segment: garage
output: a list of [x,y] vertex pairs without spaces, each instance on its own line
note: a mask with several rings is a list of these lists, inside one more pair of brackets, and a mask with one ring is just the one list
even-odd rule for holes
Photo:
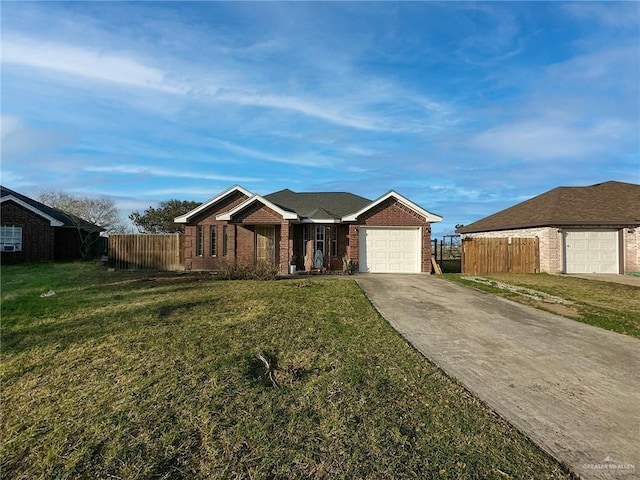
[[565,269],[565,273],[604,273],[619,274],[618,230],[565,230],[564,235]]
[[381,273],[419,273],[421,269],[421,231],[419,227],[414,228],[382,227],[361,227],[359,231],[359,246],[360,272]]

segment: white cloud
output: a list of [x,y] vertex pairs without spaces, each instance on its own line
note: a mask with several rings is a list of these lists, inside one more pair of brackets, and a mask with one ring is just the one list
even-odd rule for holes
[[17,187],[25,185],[31,185],[33,182],[29,181],[23,176],[10,170],[2,169],[0,172],[0,182],[4,185],[8,187],[10,186]]
[[12,64],[59,72],[71,75],[84,77],[106,82],[125,85],[152,89],[172,93],[184,93],[183,89],[177,85],[169,83],[166,74],[161,70],[147,66],[134,59],[124,55],[119,55],[89,48],[43,41],[27,37],[6,35],[3,39],[2,46],[2,64]]
[[[337,91],[333,85],[330,93],[323,92],[325,82],[334,83],[330,77],[320,81],[320,90],[311,93],[303,91],[296,94],[284,93],[282,83],[254,83],[255,73],[251,64],[221,62],[207,72],[194,64],[174,64],[170,74],[161,69],[143,62],[133,54],[49,41],[8,33],[3,38],[2,65],[16,65],[44,70],[126,87],[132,87],[182,96],[197,102],[223,103],[246,107],[255,107],[285,111],[337,125],[366,131],[415,132],[434,128],[453,115],[448,105],[418,96],[382,79],[368,78],[366,82],[350,71],[342,80],[342,87]],[[420,121],[413,119],[417,108],[423,115]],[[268,72],[268,77],[279,76],[277,72]],[[401,109],[389,108],[394,105],[403,104]]]
[[326,163],[318,163],[318,159],[308,160],[297,158],[284,158],[280,156],[267,153],[266,152],[245,147],[226,141],[211,138],[210,140],[216,145],[230,152],[252,158],[263,160],[270,162],[280,163],[293,165],[319,167],[328,165]]
[[590,126],[578,126],[556,121],[546,118],[540,118],[535,120],[523,121],[501,126],[484,131],[471,138],[469,143],[472,147],[482,149],[506,157],[522,159],[535,159],[578,158],[611,149],[612,145],[627,134],[629,128],[621,122],[616,120],[601,120]]
[[601,3],[595,2],[567,2],[561,4],[565,11],[571,15],[581,20],[586,19],[594,20],[607,26],[616,27],[637,27],[640,20],[640,8],[636,1],[618,1]]
[[84,171],[91,172],[130,175],[146,175],[162,177],[185,178],[233,182],[258,182],[262,180],[258,178],[244,177],[210,174],[200,172],[192,172],[181,170],[174,170],[163,168],[138,165],[120,165],[106,166],[90,165],[83,168]]
[[22,119],[17,116],[8,114],[5,114],[0,117],[0,141],[3,165],[19,163],[23,162],[23,156],[35,152],[52,150],[66,139],[67,135],[54,130],[41,128],[36,128],[24,123]]

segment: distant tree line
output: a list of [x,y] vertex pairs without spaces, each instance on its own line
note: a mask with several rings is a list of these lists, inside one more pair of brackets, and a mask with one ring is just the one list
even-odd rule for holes
[[[99,197],[79,196],[57,191],[41,191],[36,198],[44,204],[80,218],[103,228],[110,233],[126,233],[132,229],[123,220],[113,200],[107,197]],[[184,214],[200,205],[200,202],[173,199],[161,202],[157,208],[150,206],[141,213],[136,210],[131,213],[128,218],[140,233],[158,234],[167,233],[184,233],[184,225],[174,223],[174,218]]]

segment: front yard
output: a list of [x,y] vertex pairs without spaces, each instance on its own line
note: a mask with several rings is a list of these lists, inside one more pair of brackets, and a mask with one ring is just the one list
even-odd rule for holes
[[565,275],[533,274],[485,274],[478,276],[462,274],[444,274],[445,278],[545,310],[582,322],[617,332],[640,338],[640,288],[629,285],[587,279]]
[[[14,479],[89,478],[332,478],[453,478],[571,478],[568,471],[416,352],[379,316],[353,280],[331,278],[258,282],[213,280],[209,274],[109,272],[93,263],[5,266],[2,270],[2,375],[1,476]],[[273,379],[269,378],[259,353],[272,365]]]

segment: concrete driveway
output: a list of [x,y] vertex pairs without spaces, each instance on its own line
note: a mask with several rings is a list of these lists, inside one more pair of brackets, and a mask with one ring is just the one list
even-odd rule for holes
[[436,277],[420,275],[367,274],[355,277],[358,283],[380,313],[417,349],[523,432],[545,450],[586,479],[617,478],[640,478],[640,340],[587,325],[471,289]]

